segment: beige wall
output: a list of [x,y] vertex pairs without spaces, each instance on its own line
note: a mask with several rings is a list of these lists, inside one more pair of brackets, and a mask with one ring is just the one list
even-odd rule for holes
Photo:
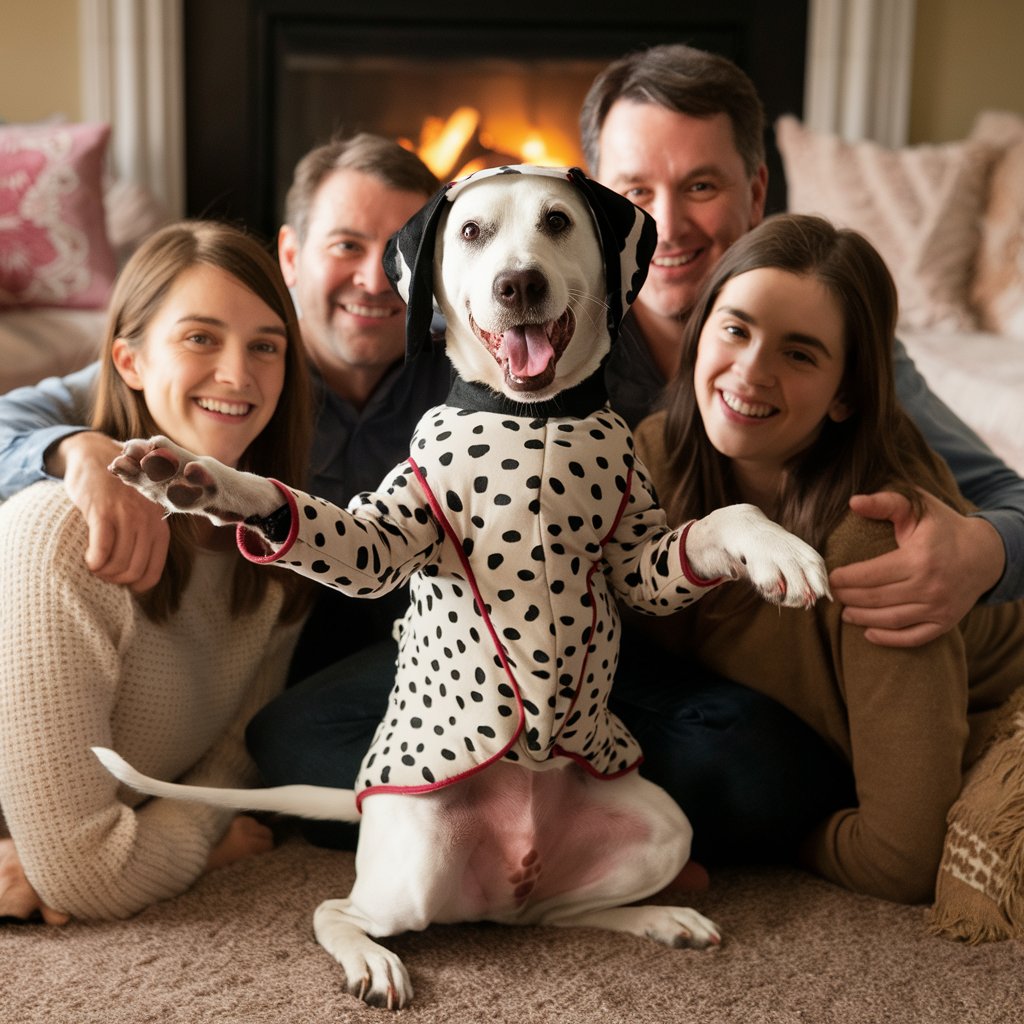
[[916,0],[916,26],[909,137],[911,142],[943,142],[965,137],[977,112],[986,109],[1012,110],[1024,115],[1024,4],[1019,0]]
[[29,121],[60,115],[70,120],[80,119],[78,39],[78,0],[0,0],[0,119],[8,121]]
[[[911,105],[910,142],[942,142],[965,136],[977,111],[989,108],[1011,109],[1024,114],[1024,4],[1019,0],[916,0],[917,15]],[[61,114],[72,120],[79,117],[78,0],[0,0],[0,119],[11,121],[32,120]]]

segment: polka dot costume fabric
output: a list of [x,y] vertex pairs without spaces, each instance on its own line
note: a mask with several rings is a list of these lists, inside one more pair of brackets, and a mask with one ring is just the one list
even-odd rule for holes
[[398,628],[398,672],[390,704],[359,774],[360,798],[379,790],[426,791],[451,782],[501,757],[540,769],[551,757],[571,757],[594,775],[614,778],[640,762],[639,745],[606,706],[617,661],[619,626],[615,596],[643,612],[664,613],[690,604],[708,589],[688,583],[681,558],[681,530],[670,531],[634,452],[627,424],[606,407],[586,418],[540,419],[440,406],[424,415],[412,440],[411,455],[380,492],[358,495],[345,511],[295,490],[298,535],[277,552],[278,562],[355,596],[376,596],[410,579],[411,606]]

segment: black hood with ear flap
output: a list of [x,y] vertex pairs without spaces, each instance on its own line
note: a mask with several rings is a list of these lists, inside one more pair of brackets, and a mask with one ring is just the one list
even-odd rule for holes
[[384,269],[393,286],[407,305],[406,322],[406,362],[410,361],[431,344],[431,324],[434,312],[433,287],[433,260],[437,228],[445,207],[445,200],[452,184],[443,187],[397,232],[388,239],[383,259]]
[[594,217],[602,247],[606,279],[608,331],[613,342],[616,338],[621,322],[645,281],[657,241],[656,225],[652,217],[620,194],[587,177],[580,168],[568,169],[567,177],[582,193]]
[[444,187],[388,241],[384,258],[384,268],[393,285],[407,304],[407,361],[412,359],[431,343],[431,323],[435,312],[433,290],[433,260],[438,226],[446,206],[466,184],[499,174],[535,174],[567,180],[579,190],[591,211],[601,244],[606,277],[607,327],[612,341],[617,337],[620,323],[644,282],[656,243],[656,228],[652,217],[622,196],[586,176],[579,168],[554,168],[520,165],[491,168],[477,172]]

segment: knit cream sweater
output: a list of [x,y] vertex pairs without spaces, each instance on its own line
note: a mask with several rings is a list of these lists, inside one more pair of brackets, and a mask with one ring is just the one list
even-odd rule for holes
[[251,715],[281,689],[299,625],[277,625],[283,591],[273,584],[261,609],[234,621],[226,609],[235,552],[204,552],[198,557],[179,612],[160,625],[148,620],[127,588],[101,581],[85,567],[86,526],[60,484],[38,483],[0,506],[0,808],[30,881],[46,904],[82,919],[120,918],[187,889],[203,871],[208,855],[235,813],[184,802],[145,798],[119,787],[90,752],[91,745],[111,746],[145,773],[165,779],[224,786],[252,785],[256,769],[245,751],[243,730]]

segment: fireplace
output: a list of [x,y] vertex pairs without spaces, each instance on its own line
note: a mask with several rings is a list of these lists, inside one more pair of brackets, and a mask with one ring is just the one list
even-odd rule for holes
[[[685,42],[729,56],[749,73],[764,98],[769,125],[782,112],[802,112],[807,19],[806,0],[718,0],[714,3],[612,5],[596,0],[519,0],[506,8],[456,0],[430,6],[422,0],[377,0],[377,5],[334,0],[185,0],[186,181],[188,213],[238,220],[273,238],[294,164],[306,150],[336,132],[375,131],[417,150],[440,178],[448,179],[476,166],[513,161],[558,164],[581,163],[577,119],[581,100],[597,72],[614,58],[634,49],[665,42]],[[770,211],[785,208],[782,173],[769,130]]]

